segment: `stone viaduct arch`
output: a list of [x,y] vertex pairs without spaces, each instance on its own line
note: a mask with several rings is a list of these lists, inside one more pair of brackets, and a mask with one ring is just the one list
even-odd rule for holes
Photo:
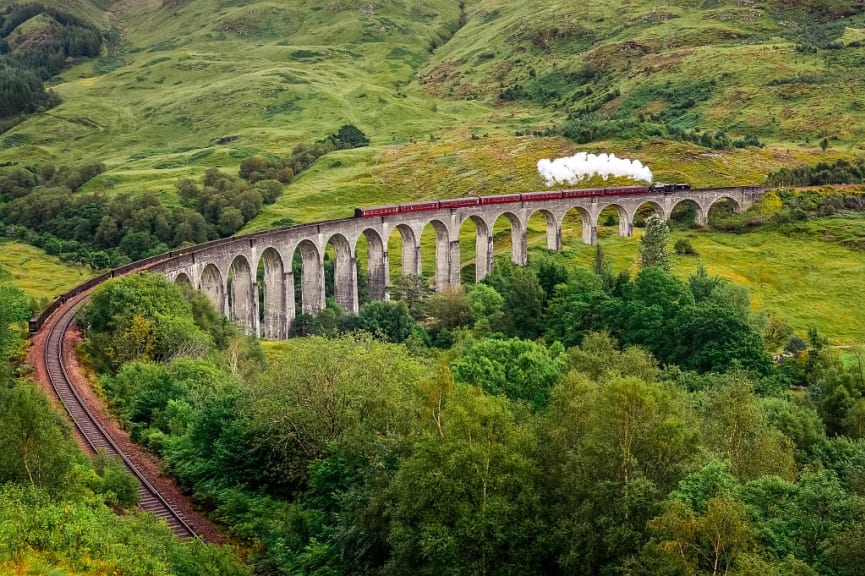
[[[562,223],[568,213],[578,213],[582,221],[582,240],[589,245],[597,242],[598,219],[604,209],[611,207],[619,214],[619,235],[632,236],[635,213],[647,205],[667,220],[678,205],[687,202],[696,206],[696,224],[705,225],[709,208],[720,199],[730,199],[739,210],[746,209],[763,194],[764,188],[743,187],[629,195],[527,200],[514,195],[499,203],[410,211],[392,214],[318,222],[217,241],[173,252],[169,259],[152,266],[150,270],[163,274],[173,282],[185,282],[204,292],[219,311],[234,320],[245,332],[272,339],[283,339],[291,336],[297,313],[316,314],[325,307],[324,257],[329,245],[334,253],[334,294],[338,303],[349,312],[358,312],[357,245],[363,235],[367,246],[367,269],[371,299],[385,299],[390,281],[388,241],[395,231],[402,241],[401,268],[403,274],[419,274],[421,270],[421,238],[425,229],[431,227],[435,236],[435,286],[437,290],[460,283],[460,227],[470,219],[475,226],[476,280],[481,281],[493,268],[493,225],[501,218],[507,219],[511,229],[512,261],[522,265],[526,263],[526,232],[531,216],[540,212],[546,223],[546,247],[552,250],[562,249]],[[296,267],[293,263],[296,256],[300,262],[300,278],[295,278]],[[299,287],[300,311],[295,306],[296,281]]]

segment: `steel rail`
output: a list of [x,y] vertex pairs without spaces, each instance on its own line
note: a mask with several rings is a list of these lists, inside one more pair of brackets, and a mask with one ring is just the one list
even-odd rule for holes
[[66,409],[76,427],[94,452],[102,451],[110,456],[116,456],[120,458],[129,472],[135,476],[139,484],[139,507],[165,521],[171,530],[180,538],[199,537],[187,523],[180,512],[170,505],[160,493],[145,477],[96,419],[71,382],[64,361],[64,336],[74,318],[75,311],[87,296],[83,297],[68,301],[57,318],[46,337],[44,361],[49,380],[59,399]]

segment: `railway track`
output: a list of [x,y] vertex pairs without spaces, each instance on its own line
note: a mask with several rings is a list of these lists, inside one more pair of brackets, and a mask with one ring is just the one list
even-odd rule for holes
[[153,485],[149,482],[95,418],[72,384],[63,362],[63,345],[64,336],[74,317],[75,310],[85,298],[81,298],[68,302],[66,306],[57,311],[59,315],[50,327],[46,337],[44,361],[49,380],[58,397],[65,407],[75,425],[94,452],[103,451],[107,454],[121,458],[127,468],[139,481],[139,505],[141,509],[151,512],[164,521],[179,538],[199,537],[179,512],[171,506]]

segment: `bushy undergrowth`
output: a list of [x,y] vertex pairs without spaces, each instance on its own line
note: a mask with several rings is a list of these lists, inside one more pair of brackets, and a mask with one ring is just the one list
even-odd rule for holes
[[35,573],[160,575],[179,574],[250,574],[231,549],[205,545],[196,540],[180,542],[165,524],[154,516],[135,510],[138,499],[138,483],[120,460],[99,454],[91,461],[79,451],[66,421],[49,402],[42,390],[26,377],[22,359],[26,298],[16,289],[8,286],[0,271],[0,543],[0,572],[19,574]]
[[[393,295],[405,321],[418,323],[407,337],[385,316],[363,329],[378,335],[336,334],[346,326],[315,323],[328,334],[271,345],[262,356],[253,342],[230,337],[207,356],[187,357],[182,346],[161,362],[142,354],[103,379],[103,387],[118,415],[237,536],[256,543],[253,561],[258,572],[292,573],[325,570],[332,574],[572,572],[651,566],[633,573],[709,573],[717,562],[732,568],[759,565],[766,574],[782,574],[793,566],[829,575],[855,574],[858,560],[846,543],[857,542],[864,503],[858,490],[863,448],[861,367],[844,364],[815,330],[803,341],[780,323],[752,312],[747,291],[700,269],[684,282],[653,266],[633,277],[615,272],[598,249],[593,268],[568,267],[551,255],[523,269],[499,262],[487,282],[471,288],[432,294],[422,289],[422,279],[405,279]],[[117,283],[130,297],[116,314],[105,308],[111,299],[95,297],[90,317],[140,317],[160,332],[149,303],[158,292],[170,309],[185,307],[182,293],[151,289],[165,280],[141,277]],[[804,532],[804,526],[826,499],[836,502],[818,535]],[[720,522],[733,527],[723,552],[705,545],[705,536]],[[795,351],[776,365],[769,360],[767,346]],[[791,383],[809,390],[797,400],[787,391]],[[670,553],[676,541],[688,545],[687,555]],[[437,353],[425,340],[448,349]],[[107,333],[91,328],[91,339]]]

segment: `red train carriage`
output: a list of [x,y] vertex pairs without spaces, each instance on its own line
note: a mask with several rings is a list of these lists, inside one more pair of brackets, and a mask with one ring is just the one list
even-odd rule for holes
[[605,196],[630,195],[645,194],[650,191],[650,187],[646,186],[626,186],[624,187],[606,188],[602,195]]
[[509,203],[519,202],[523,199],[521,194],[509,194],[507,195],[484,196],[480,197],[480,205],[487,205]]
[[523,201],[530,202],[552,200],[562,199],[562,191],[551,191],[549,192],[540,192],[524,193],[521,195]]
[[406,213],[422,211],[434,210],[439,208],[439,201],[425,201],[427,202],[422,202],[407,204],[400,205],[398,208],[399,213]]
[[355,208],[355,218],[364,217],[383,216],[397,214],[399,211],[399,206],[389,206],[365,208]]
[[598,188],[589,188],[585,189],[578,189],[566,190],[562,191],[562,198],[570,199],[577,198],[582,198],[595,196],[603,194],[604,189]]
[[460,198],[444,200],[439,201],[439,209],[446,209],[466,207],[477,206],[480,202],[478,197],[474,197],[472,198]]
[[552,200],[606,196],[637,195],[652,193],[667,193],[675,191],[687,191],[691,189],[690,185],[686,183],[657,183],[650,186],[624,186],[608,188],[595,188],[534,192],[528,193],[428,201],[394,206],[388,206],[368,208],[355,208],[355,217],[370,217],[435,210],[520,202],[535,202]]

